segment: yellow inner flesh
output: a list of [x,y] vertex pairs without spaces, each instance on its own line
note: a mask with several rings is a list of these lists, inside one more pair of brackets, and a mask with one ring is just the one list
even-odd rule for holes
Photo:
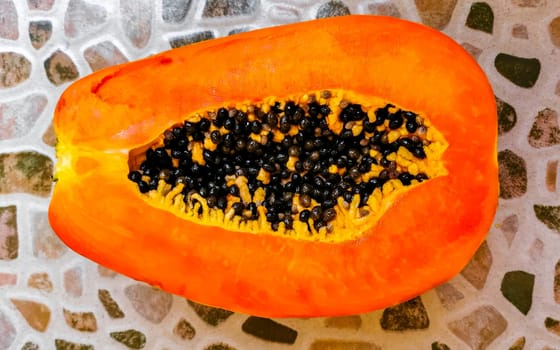
[[[317,231],[313,226],[313,220],[309,219],[309,224],[299,221],[298,214],[294,214],[293,229],[287,229],[282,221],[277,230],[273,230],[270,223],[265,218],[266,210],[265,206],[258,206],[259,218],[255,220],[244,220],[242,216],[235,215],[231,205],[240,199],[229,195],[227,209],[209,208],[205,198],[196,193],[191,194],[186,204],[182,192],[184,184],[173,186],[160,179],[158,189],[142,195],[151,205],[169,211],[182,218],[202,225],[217,226],[232,231],[244,232],[248,234],[266,234],[302,240],[330,242],[338,242],[352,240],[360,237],[374,225],[397,197],[420,184],[417,180],[412,180],[411,185],[405,186],[397,179],[391,179],[371,194],[365,206],[359,208],[360,196],[355,194],[350,204],[340,196],[334,208],[337,213],[336,218]],[[258,102],[250,102],[223,104],[214,109],[208,109],[183,117],[184,121],[198,122],[202,118],[209,118],[216,113],[218,108],[233,108],[247,113],[250,122],[258,117],[251,111],[256,107],[266,113],[276,102],[280,102],[282,110],[286,101],[292,101],[299,105],[304,105],[313,101],[330,106],[331,112],[326,118],[329,128],[337,135],[344,129],[344,123],[339,120],[341,109],[349,102],[361,105],[371,121],[375,121],[375,111],[389,104],[395,105],[388,110],[392,112],[399,109],[408,110],[388,101],[373,97],[365,97],[355,93],[343,90],[328,90],[329,94],[319,91],[279,98],[272,96]],[[425,159],[418,159],[402,146],[397,151],[386,156],[388,160],[396,162],[398,172],[408,172],[413,175],[424,173],[431,179],[448,174],[441,159],[448,145],[442,134],[431,124],[428,118],[417,111],[413,111],[420,117],[425,128],[422,133],[415,132],[424,142]],[[246,177],[226,176],[227,185],[236,184],[239,188],[241,201],[261,203],[264,199],[264,190],[259,189],[251,196],[246,184]],[[203,149],[215,150],[216,145],[209,141],[208,133],[219,129],[212,125],[203,142],[191,142],[192,160],[203,165],[205,161],[202,156]],[[404,123],[399,129],[389,130],[387,119],[384,125],[377,127],[379,131],[386,130],[389,144],[401,137],[414,135],[407,131]],[[384,167],[373,164],[370,172],[362,175],[362,181],[378,176]],[[267,185],[271,175],[261,169],[257,178]],[[262,130],[260,135],[251,134],[251,138],[264,144],[266,130]],[[358,121],[351,129],[355,136],[362,132],[362,121]],[[137,152],[133,150],[129,161],[132,168],[143,160],[133,158]],[[277,129],[274,134],[274,141],[280,142],[285,135]],[[372,149],[369,154],[379,162],[382,156],[378,151]],[[296,157],[290,157],[286,167],[293,171]],[[328,171],[341,174],[347,170],[331,166]],[[299,203],[298,194],[294,194],[293,203],[300,210],[304,209]],[[299,130],[293,125],[288,134],[293,136]],[[161,145],[164,139],[160,138],[149,145]],[[313,200],[311,207],[320,204]],[[366,132],[366,137],[374,136]]]

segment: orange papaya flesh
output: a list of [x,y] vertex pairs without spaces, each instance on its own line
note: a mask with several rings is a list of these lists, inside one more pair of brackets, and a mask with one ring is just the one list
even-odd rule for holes
[[[481,69],[462,48],[444,35],[420,25],[396,19],[367,16],[347,16],[266,29],[196,44],[97,72],[73,84],[63,94],[55,111],[54,127],[58,137],[56,183],[49,212],[52,228],[68,246],[86,257],[126,275],[205,304],[262,316],[314,316],[354,314],[384,307],[409,299],[451,278],[467,263],[489,230],[497,204],[497,119],[493,92]],[[316,179],[310,187],[334,191],[327,185],[329,173],[354,181],[350,195],[337,196],[326,207],[320,194],[293,192],[278,213],[276,197],[287,192],[285,174]],[[321,139],[328,150],[336,149],[345,135],[354,147],[343,147],[336,157],[357,157],[352,167],[343,167],[319,157],[317,172],[304,161],[315,159],[321,147],[305,150],[305,141]],[[230,119],[261,123],[261,131],[234,135],[242,149],[222,146],[227,134],[236,133],[216,121],[223,108]],[[281,123],[292,103],[316,129],[298,138],[302,125]],[[301,213],[319,206],[324,213],[302,221]],[[365,193],[360,188],[381,177],[385,184]],[[263,154],[247,155],[248,142],[254,141]],[[371,126],[386,109],[388,117],[370,133]],[[269,114],[277,116],[277,124],[267,123]],[[416,129],[407,130],[407,121],[415,121]],[[291,141],[284,150],[282,142],[288,135]],[[217,155],[223,160],[209,170]],[[204,168],[203,176],[198,176],[196,168]],[[361,115],[349,121],[346,114]],[[363,164],[363,172],[351,170]]]

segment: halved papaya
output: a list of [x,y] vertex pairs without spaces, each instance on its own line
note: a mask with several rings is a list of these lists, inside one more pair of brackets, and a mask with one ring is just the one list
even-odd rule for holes
[[496,105],[491,87],[477,63],[453,40],[427,27],[397,19],[368,16],[347,16],[258,30],[172,50],[138,61],[102,70],[75,82],[64,92],[55,110],[54,127],[57,135],[55,185],[49,215],[53,229],[67,245],[80,254],[118,272],[201,303],[260,316],[301,317],[362,313],[405,301],[453,277],[463,268],[485,237],[496,210],[498,194]]

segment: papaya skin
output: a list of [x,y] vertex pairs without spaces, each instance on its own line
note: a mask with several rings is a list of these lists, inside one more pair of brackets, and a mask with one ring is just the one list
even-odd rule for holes
[[[368,16],[345,16],[307,22],[244,33],[172,50],[135,62],[102,70],[73,83],[62,95],[55,111],[54,126],[58,138],[56,182],[49,211],[50,224],[62,240],[78,253],[113,270],[197,302],[239,312],[268,317],[302,317],[342,315],[361,313],[393,305],[418,295],[452,278],[464,267],[484,239],[493,219],[498,199],[497,126],[495,99],[487,78],[474,60],[453,40],[425,26],[392,18]],[[450,144],[442,159],[449,173],[416,186],[395,201],[375,225],[356,240],[336,243],[305,241],[262,234],[248,234],[190,222],[164,210],[154,208],[142,199],[136,185],[128,180],[128,152],[157,138],[162,131],[195,111],[214,108],[233,101],[258,101],[270,96],[285,96],[304,91],[339,88],[397,103],[411,110],[425,113]]]

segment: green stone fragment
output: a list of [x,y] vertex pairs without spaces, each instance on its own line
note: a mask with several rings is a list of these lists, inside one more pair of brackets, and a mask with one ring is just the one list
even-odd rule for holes
[[146,337],[143,333],[133,329],[129,330],[109,333],[111,337],[119,342],[132,349],[142,349],[145,345],[146,341]]
[[521,312],[526,315],[529,311],[531,309],[535,275],[522,271],[510,271],[505,274],[501,286],[501,291],[505,298],[509,301]]
[[233,314],[233,312],[226,310],[221,309],[208,306],[201,304],[188,300],[189,305],[191,306],[196,313],[203,321],[212,326],[216,326],[223,322]]
[[94,347],[91,345],[76,343],[68,341],[61,339],[55,339],[55,346],[56,350],[94,350]]
[[494,15],[491,6],[484,2],[474,2],[471,6],[466,22],[467,27],[476,30],[482,31],[487,33],[492,34],[493,30]]
[[560,233],[560,206],[534,205],[534,211],[537,218],[542,222],[550,229],[559,233]]
[[529,88],[533,87],[538,79],[540,73],[541,67],[540,61],[535,58],[524,58],[502,53],[500,53],[496,56],[494,64],[498,72],[507,79],[516,85],[525,88]]

